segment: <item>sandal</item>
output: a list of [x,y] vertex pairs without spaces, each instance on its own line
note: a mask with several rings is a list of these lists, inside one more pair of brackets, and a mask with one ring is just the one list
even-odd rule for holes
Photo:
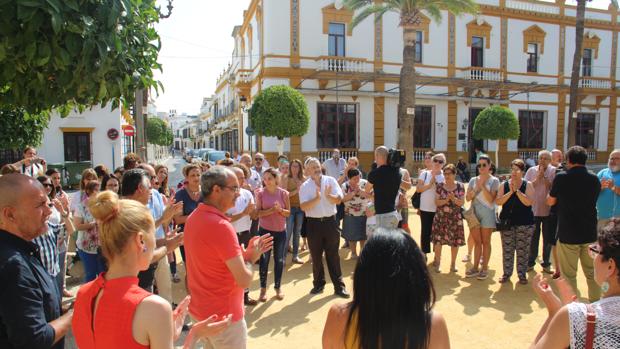
[[479,274],[480,273],[478,269],[471,269],[467,271],[466,272],[465,277],[468,278],[477,277]]
[[266,293],[266,289],[262,288],[261,287],[260,293],[260,297],[259,295],[258,301],[263,302],[263,303],[267,301]]
[[519,284],[523,285],[527,285],[528,283],[528,281],[526,277],[519,277]]
[[283,300],[284,298],[284,293],[279,289],[274,289],[276,290],[276,294],[275,298],[278,300]]
[[488,278],[488,271],[486,270],[481,270],[478,275],[477,278],[479,280],[484,280]]
[[506,283],[508,280],[509,282],[510,276],[508,275],[504,275],[497,281],[501,284]]

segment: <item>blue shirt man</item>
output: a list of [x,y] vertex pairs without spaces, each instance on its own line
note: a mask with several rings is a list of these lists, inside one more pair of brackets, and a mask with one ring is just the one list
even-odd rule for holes
[[620,150],[615,150],[609,155],[608,168],[601,170],[597,175],[601,184],[601,188],[596,205],[597,209],[598,226],[599,230],[612,218],[620,216],[620,202],[619,198],[620,188]]

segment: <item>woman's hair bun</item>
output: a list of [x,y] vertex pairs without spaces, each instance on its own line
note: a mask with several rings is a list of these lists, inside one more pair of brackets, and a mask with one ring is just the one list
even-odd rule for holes
[[118,213],[119,209],[119,202],[120,200],[117,194],[111,191],[106,190],[99,193],[95,196],[90,199],[88,204],[90,212],[94,218],[98,221],[106,222]]

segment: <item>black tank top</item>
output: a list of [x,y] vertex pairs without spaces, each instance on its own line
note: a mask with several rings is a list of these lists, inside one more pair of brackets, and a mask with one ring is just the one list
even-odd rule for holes
[[[503,205],[500,215],[500,219],[508,219],[511,226],[530,225],[534,224],[534,220],[532,208],[531,206],[527,206],[522,203],[515,192]],[[527,186],[527,181],[523,180],[519,190],[520,191],[525,194]],[[504,185],[504,194],[510,191],[509,182],[505,180]]]

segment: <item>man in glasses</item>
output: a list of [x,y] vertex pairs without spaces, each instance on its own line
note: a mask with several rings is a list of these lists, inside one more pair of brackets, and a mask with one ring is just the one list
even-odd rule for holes
[[576,290],[576,272],[579,261],[588,285],[588,297],[591,302],[597,301],[600,297],[600,287],[595,283],[594,276],[593,261],[588,255],[588,246],[597,240],[597,218],[596,203],[601,189],[601,185],[597,176],[589,172],[586,167],[587,153],[583,147],[573,146],[566,153],[568,171],[557,174],[553,182],[547,201],[549,205],[558,205],[558,232],[557,253],[562,274]]
[[620,191],[620,149],[616,149],[609,154],[608,167],[598,172],[597,176],[601,184],[601,190],[597,202],[598,222],[597,231],[602,230],[613,217],[620,217],[620,206],[618,203]]
[[528,270],[533,270],[537,260],[540,236],[542,230],[543,240],[543,261],[541,265],[545,273],[552,274],[550,260],[551,250],[555,240],[556,231],[550,229],[552,225],[549,224],[549,216],[551,207],[546,203],[546,198],[551,188],[556,172],[556,168],[551,165],[551,152],[542,149],[538,154],[538,165],[528,169],[524,179],[531,182],[534,188],[534,199],[532,203],[532,208],[534,215],[534,220],[535,230],[531,240],[528,264]]

